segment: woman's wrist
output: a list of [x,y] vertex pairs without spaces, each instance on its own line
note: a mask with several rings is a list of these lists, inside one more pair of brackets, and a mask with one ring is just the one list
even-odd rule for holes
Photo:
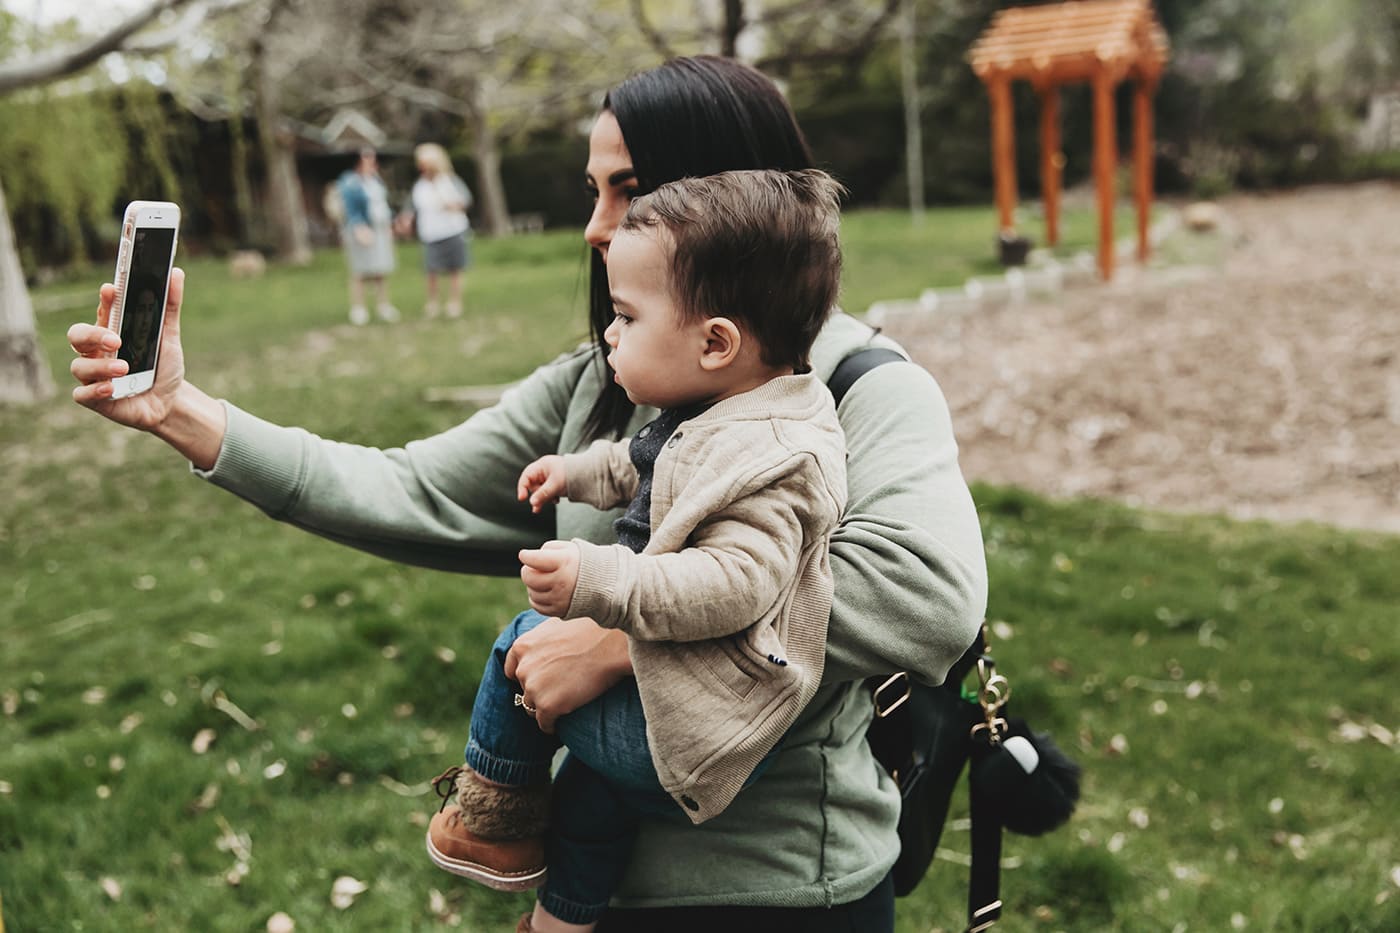
[[627,677],[633,676],[633,669],[628,646],[628,639],[625,633],[616,629],[606,630],[605,640],[602,646],[611,683],[615,683]]
[[197,468],[203,470],[212,469],[220,453],[227,428],[227,412],[222,404],[188,382],[182,382],[171,401],[170,408],[161,422],[151,432],[183,455]]

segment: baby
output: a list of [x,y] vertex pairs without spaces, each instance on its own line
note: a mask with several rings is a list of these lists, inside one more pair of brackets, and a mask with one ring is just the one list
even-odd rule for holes
[[[517,493],[537,511],[561,497],[607,510],[626,503],[614,545],[552,541],[520,554],[532,611],[517,617],[497,641],[475,699],[464,767],[451,769],[436,781],[447,801],[428,826],[427,849],[438,867],[502,890],[544,887],[520,931],[591,931],[622,877],[641,815],[685,816],[697,824],[720,813],[760,772],[821,681],[832,590],[827,545],[846,502],[845,443],[828,388],[808,371],[809,348],[836,301],[840,271],[838,224],[840,185],[820,170],[731,172],[667,184],[633,202],[607,253],[608,282],[617,315],[605,334],[613,376],[634,403],[660,408],[660,415],[627,441],[599,440],[582,452],[540,457],[522,472]],[[530,699],[503,672],[510,645],[546,617],[586,618],[627,633],[634,676],[558,721],[554,735],[537,728]],[[561,742],[571,752],[551,784],[551,762]]]

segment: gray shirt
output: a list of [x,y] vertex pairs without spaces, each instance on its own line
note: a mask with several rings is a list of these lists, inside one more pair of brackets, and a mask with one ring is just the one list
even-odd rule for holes
[[[658,821],[645,824],[616,902],[622,906],[737,904],[802,907],[847,903],[869,893],[897,857],[898,789],[871,757],[864,735],[872,707],[861,677],[903,669],[936,684],[970,643],[986,609],[986,570],[979,523],[961,471],[946,402],[932,376],[914,364],[892,363],[869,372],[849,391],[838,411],[847,442],[848,505],[829,552],[836,585],[822,685],[794,725],[764,776],[718,817],[699,826]],[[533,515],[515,500],[515,482],[524,466],[545,452],[576,452],[586,444],[583,427],[605,369],[589,347],[540,368],[493,407],[440,434],[390,451],[329,442],[296,428],[277,427],[228,405],[228,429],[219,459],[206,477],[281,520],[390,559],[461,572],[518,573],[515,551],[550,538],[613,542],[616,515],[565,501],[550,515]],[[899,347],[850,316],[835,314],[812,349],[813,372],[825,381],[841,358],[868,345]],[[656,414],[642,409],[628,428],[634,432]]]

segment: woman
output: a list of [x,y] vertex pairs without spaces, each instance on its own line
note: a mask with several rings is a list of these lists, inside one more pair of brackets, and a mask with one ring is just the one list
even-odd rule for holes
[[[986,570],[976,513],[961,473],[946,404],[932,376],[913,364],[893,363],[871,370],[850,389],[839,410],[848,445],[848,507],[830,547],[835,590],[823,684],[765,773],[726,813],[700,826],[659,818],[644,825],[623,889],[598,930],[891,930],[894,896],[886,875],[897,854],[898,790],[873,759],[864,738],[872,707],[862,677],[902,669],[937,683],[974,637],[985,607]],[[149,393],[113,402],[109,383],[122,366],[101,356],[115,336],[91,324],[70,327],[77,401],[118,422],[153,432],[190,460],[198,473],[285,521],[389,558],[454,571],[515,573],[515,550],[551,538],[611,541],[613,515],[564,501],[552,515],[533,516],[515,501],[511,478],[543,450],[575,451],[594,438],[638,430],[654,413],[634,410],[605,367],[602,334],[612,317],[604,272],[610,241],[633,195],[682,176],[749,168],[804,169],[813,162],[790,110],[771,80],[724,58],[680,58],[629,79],[610,92],[590,136],[586,183],[596,202],[584,236],[593,250],[590,318],[595,343],[538,369],[495,407],[448,431],[393,452],[340,445],[269,424],[205,394],[184,380],[178,319],[184,276],[173,281],[158,385]],[[625,635],[582,620],[550,620],[517,642],[506,664],[544,729],[630,674]],[[810,354],[813,371],[825,380],[844,356],[870,345],[893,345],[850,316],[835,314]],[[113,292],[103,286],[97,320],[105,321]]]
[[387,190],[378,172],[377,154],[367,148],[360,152],[355,167],[343,173],[337,183],[344,211],[344,222],[341,233],[349,267],[350,322],[358,327],[369,323],[369,314],[365,305],[365,281],[372,283],[377,293],[377,310],[381,319],[389,322],[398,321],[400,314],[388,298],[387,277],[395,268],[392,228],[392,214],[388,204]]
[[436,143],[425,143],[415,147],[414,154],[420,177],[412,188],[410,209],[401,214],[399,219],[406,233],[416,223],[417,232],[423,247],[424,265],[427,278],[427,299],[424,311],[425,317],[436,318],[442,307],[438,302],[439,278],[445,275],[449,281],[445,310],[449,319],[461,316],[464,272],[469,263],[468,239],[469,223],[467,212],[472,202],[471,192],[461,178],[454,173],[447,151]]

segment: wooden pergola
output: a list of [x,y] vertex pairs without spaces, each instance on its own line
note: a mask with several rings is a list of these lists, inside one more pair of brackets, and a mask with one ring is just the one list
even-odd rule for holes
[[1092,86],[1094,123],[1093,165],[1099,212],[1098,266],[1104,279],[1111,279],[1114,266],[1113,219],[1117,155],[1114,95],[1117,84],[1130,78],[1136,81],[1134,100],[1134,185],[1138,216],[1138,256],[1142,262],[1149,254],[1148,229],[1153,187],[1153,140],[1152,99],[1168,56],[1168,40],[1149,0],[1071,0],[1059,3],[1000,10],[968,52],[973,72],[986,84],[990,96],[995,193],[1002,235],[1014,235],[1014,213],[1017,197],[1011,81],[1029,79],[1041,100],[1040,135],[1042,186],[1049,246],[1058,243],[1058,215],[1064,158],[1060,150],[1059,101],[1061,84],[1084,81]]

